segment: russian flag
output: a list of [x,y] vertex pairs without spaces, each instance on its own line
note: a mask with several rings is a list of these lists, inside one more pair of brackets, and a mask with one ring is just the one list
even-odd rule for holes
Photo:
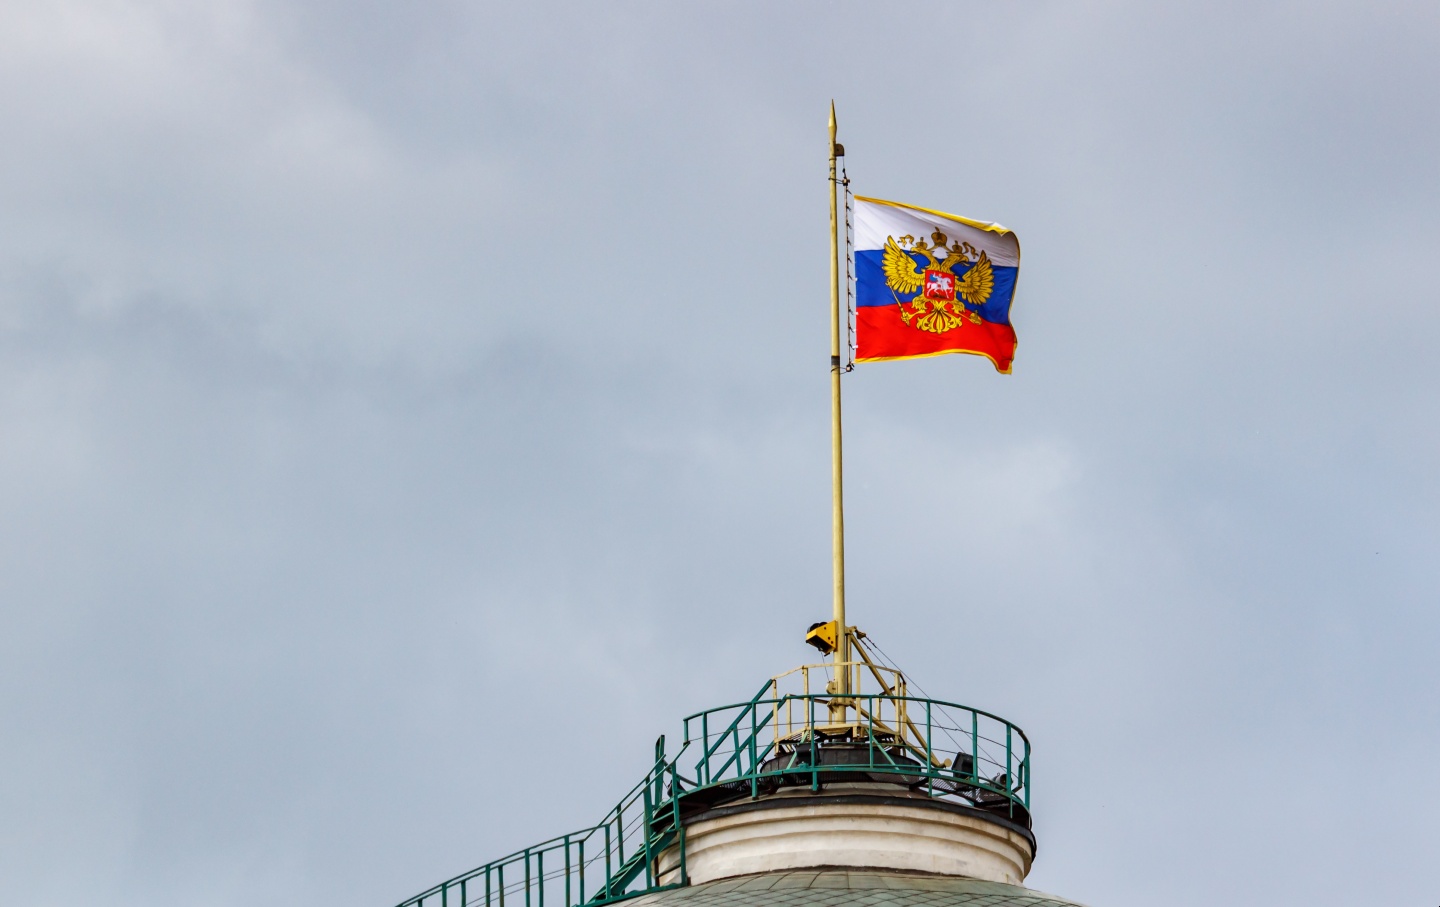
[[1017,339],[1009,318],[1021,256],[1016,234],[1002,226],[896,202],[856,196],[855,200],[856,362],[925,357],[950,353],[968,353],[987,356],[1001,373],[1010,373]]

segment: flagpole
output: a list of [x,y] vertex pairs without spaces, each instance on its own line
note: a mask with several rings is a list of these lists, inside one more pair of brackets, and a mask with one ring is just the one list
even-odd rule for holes
[[[833,612],[838,637],[834,655],[836,670],[837,693],[845,697],[849,692],[849,642],[846,623],[845,606],[842,432],[841,409],[841,344],[839,306],[840,300],[837,198],[837,153],[840,149],[836,142],[837,125],[833,99],[829,119],[830,254],[831,381]],[[843,721],[846,713],[842,705],[839,716]]]

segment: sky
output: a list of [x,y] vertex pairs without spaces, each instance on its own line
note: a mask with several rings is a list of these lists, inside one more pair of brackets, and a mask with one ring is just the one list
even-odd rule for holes
[[462,870],[598,819],[646,770],[654,739],[695,711],[749,697],[763,679],[809,660],[803,630],[830,612],[826,116],[833,97],[855,191],[1003,223],[1018,233],[1025,258],[1012,315],[1020,343],[1011,376],[972,356],[862,365],[845,377],[849,616],[930,693],[1007,716],[1031,737],[1037,861],[1027,884],[1096,906],[1435,904],[1440,888],[1440,612],[1439,346],[1440,10],[1428,3],[393,4],[362,0],[5,0],[0,22],[0,892],[7,904],[392,904]]

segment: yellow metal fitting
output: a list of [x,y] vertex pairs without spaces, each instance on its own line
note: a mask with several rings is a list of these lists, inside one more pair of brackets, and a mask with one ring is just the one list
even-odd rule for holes
[[827,655],[835,651],[839,644],[839,635],[838,622],[833,620],[828,622],[822,622],[811,625],[805,637],[806,643],[813,646],[823,654]]

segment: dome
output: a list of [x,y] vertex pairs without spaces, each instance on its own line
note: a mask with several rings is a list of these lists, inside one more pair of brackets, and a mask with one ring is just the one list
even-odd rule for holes
[[1031,827],[1030,743],[1020,728],[996,715],[952,702],[912,695],[902,672],[871,660],[859,632],[849,627],[844,635],[860,658],[802,667],[770,679],[748,700],[695,713],[684,720],[678,748],[668,750],[663,736],[656,741],[654,762],[644,776],[599,822],[487,863],[401,902],[400,907],[536,907],[604,907],[622,900],[639,907],[943,907],[954,905],[1071,907],[1071,902],[1022,887],[1038,849]]
[[640,896],[629,901],[635,907],[1078,907],[1075,902],[1014,885],[952,876],[872,870],[850,870],[837,868],[814,871],[771,872],[712,881]]

